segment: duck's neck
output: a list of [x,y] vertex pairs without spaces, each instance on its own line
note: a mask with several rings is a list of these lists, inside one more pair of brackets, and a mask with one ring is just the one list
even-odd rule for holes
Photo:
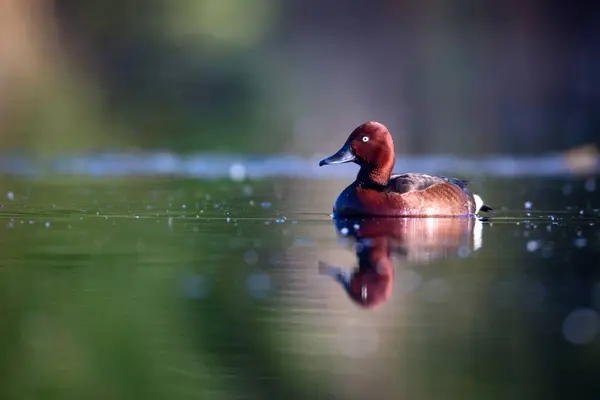
[[393,276],[393,265],[391,261],[389,239],[384,236],[382,237],[375,237],[369,238],[369,243],[367,247],[362,247],[362,251],[357,251],[357,256],[359,263],[359,271],[373,271],[379,275],[386,276]]
[[395,159],[394,154],[391,154],[385,158],[384,162],[380,162],[376,164],[372,164],[362,165],[357,177],[357,179],[360,183],[372,186],[386,186],[389,182],[394,166]]

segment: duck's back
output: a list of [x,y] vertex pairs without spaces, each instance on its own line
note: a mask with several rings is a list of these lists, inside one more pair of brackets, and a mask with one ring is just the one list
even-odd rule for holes
[[436,175],[417,173],[406,173],[404,174],[395,174],[391,176],[388,184],[387,189],[393,192],[401,194],[409,192],[424,190],[434,185],[442,183],[457,185],[460,189],[468,191],[466,188],[468,181]]

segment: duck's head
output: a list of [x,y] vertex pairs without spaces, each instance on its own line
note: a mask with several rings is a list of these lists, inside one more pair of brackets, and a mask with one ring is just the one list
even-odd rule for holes
[[360,269],[355,272],[346,288],[348,294],[354,302],[365,308],[377,308],[386,303],[390,296],[393,283],[392,275],[383,275],[374,269]]
[[349,136],[345,143],[335,154],[320,161],[319,166],[355,162],[368,172],[372,179],[377,182],[386,183],[392,171],[395,159],[394,148],[392,137],[388,130],[383,124],[373,121],[369,121],[357,127]]
[[389,258],[380,261],[377,267],[371,265],[359,267],[354,271],[350,273],[339,267],[330,266],[321,262],[320,269],[321,274],[333,277],[344,289],[350,298],[357,304],[365,308],[374,309],[386,303],[390,296],[393,284],[393,267]]

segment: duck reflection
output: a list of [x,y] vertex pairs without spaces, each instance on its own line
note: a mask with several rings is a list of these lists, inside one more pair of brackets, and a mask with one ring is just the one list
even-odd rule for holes
[[366,308],[374,308],[383,304],[388,300],[392,291],[394,274],[393,256],[399,258],[403,264],[425,264],[437,259],[455,256],[465,256],[481,247],[482,222],[475,218],[380,218],[358,219],[351,218],[347,219],[334,219],[336,230],[339,236],[348,239],[347,244],[354,245],[359,266],[351,273],[342,268],[319,262],[320,273],[332,277],[341,284],[353,301]]

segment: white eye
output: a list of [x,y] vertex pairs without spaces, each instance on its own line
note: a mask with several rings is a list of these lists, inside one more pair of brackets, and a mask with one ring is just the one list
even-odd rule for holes
[[369,141],[369,137],[365,136],[363,136],[362,139],[363,142],[367,142]]

